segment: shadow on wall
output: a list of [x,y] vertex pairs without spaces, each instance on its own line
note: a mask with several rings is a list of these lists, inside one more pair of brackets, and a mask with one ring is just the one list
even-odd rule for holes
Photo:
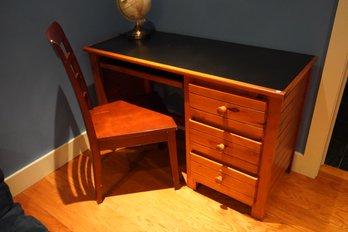
[[[91,161],[89,155],[80,155],[66,165],[60,168],[60,171],[54,173],[58,193],[64,204],[70,204],[76,202],[94,199],[94,189],[92,181],[92,176]],[[68,135],[72,132],[74,137],[75,137],[81,134],[66,96],[61,87],[58,88],[56,107],[55,122],[55,147],[59,147],[61,144],[61,138],[67,140],[71,137]],[[66,156],[64,160],[69,160],[69,154],[82,154],[82,148],[88,146],[84,143],[81,147],[75,143],[62,155]],[[63,157],[56,157],[56,163],[58,166],[59,160]]]

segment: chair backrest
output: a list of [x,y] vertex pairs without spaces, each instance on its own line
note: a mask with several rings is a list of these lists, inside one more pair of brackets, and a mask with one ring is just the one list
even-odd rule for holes
[[59,23],[53,22],[49,27],[47,31],[46,30],[46,35],[54,49],[57,55],[63,63],[70,80],[75,93],[79,99],[79,103],[81,97],[86,104],[89,110],[92,108],[91,100],[85,80],[78,62],[71,46],[65,35],[63,30]]
[[89,110],[92,109],[92,103],[85,80],[78,62],[70,44],[62,28],[59,23],[53,22],[49,27],[46,32],[46,36],[48,39],[58,57],[60,58],[63,63],[78,101],[87,131],[88,136],[90,140],[95,138],[95,131],[92,122]]

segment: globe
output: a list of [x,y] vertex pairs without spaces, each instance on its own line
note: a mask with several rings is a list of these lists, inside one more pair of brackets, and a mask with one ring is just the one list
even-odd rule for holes
[[136,24],[133,30],[128,33],[128,36],[133,39],[142,39],[148,36],[149,32],[140,26],[145,22],[145,17],[149,11],[151,7],[151,0],[116,0],[117,5],[119,10],[120,11],[122,16],[126,18],[126,19],[135,23]]

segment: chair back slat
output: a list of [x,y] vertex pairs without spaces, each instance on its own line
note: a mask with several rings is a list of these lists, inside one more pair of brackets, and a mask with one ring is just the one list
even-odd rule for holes
[[96,136],[95,131],[91,117],[90,112],[92,108],[92,103],[85,80],[78,62],[70,44],[62,28],[57,22],[53,22],[46,31],[46,35],[55,52],[62,62],[65,68],[78,101],[85,125],[89,139],[91,148],[96,149]]
[[47,30],[46,34],[54,50],[63,63],[72,85],[72,86],[79,101],[80,107],[83,108],[87,107],[88,109],[92,109],[92,103],[84,77],[75,55],[69,42],[66,37],[64,32],[60,25],[56,22],[53,22]]

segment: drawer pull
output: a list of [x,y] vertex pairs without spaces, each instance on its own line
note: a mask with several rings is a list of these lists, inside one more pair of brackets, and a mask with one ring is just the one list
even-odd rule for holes
[[220,115],[224,115],[227,111],[227,107],[225,106],[221,106],[217,108],[217,113]]
[[240,111],[238,108],[234,107],[230,108],[231,107],[221,106],[217,108],[217,113],[220,115],[222,115],[226,114],[226,113],[228,110],[232,112],[237,113]]
[[215,177],[215,182],[220,185],[222,183],[223,179],[222,175],[218,175],[220,176]]
[[216,150],[220,152],[223,152],[225,149],[225,145],[223,144],[219,144],[216,146]]

